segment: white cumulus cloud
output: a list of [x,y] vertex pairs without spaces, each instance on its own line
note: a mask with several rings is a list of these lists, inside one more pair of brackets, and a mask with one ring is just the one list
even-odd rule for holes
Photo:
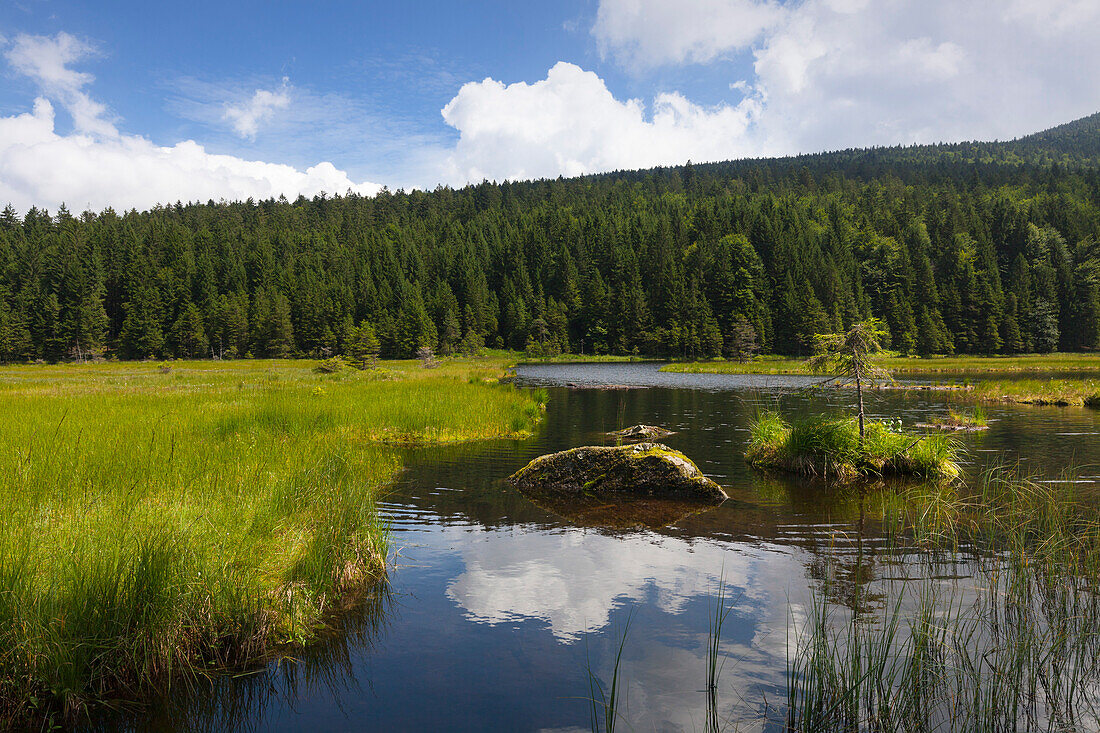
[[620,632],[611,621],[621,609],[658,609],[664,616],[642,643],[628,642],[623,660],[632,719],[646,721],[654,730],[693,730],[698,724],[698,700],[684,684],[705,667],[710,637],[692,621],[692,606],[701,602],[712,608],[717,588],[724,586],[730,612],[719,652],[728,661],[722,678],[725,688],[740,693],[723,697],[723,719],[744,720],[759,716],[759,692],[784,683],[784,664],[801,628],[813,583],[805,578],[811,555],[793,548],[765,544],[688,539],[650,532],[609,535],[573,529],[567,532],[528,532],[521,528],[479,534],[472,542],[467,527],[444,527],[431,552],[461,561],[462,572],[450,580],[445,593],[469,619],[481,624],[506,625],[535,620],[561,643],[599,646],[602,638],[615,639]]
[[1095,112],[1100,104],[1100,47],[1093,38],[1100,23],[1100,3],[1095,0],[889,0],[811,0],[782,4],[769,0],[601,0],[592,32],[601,50],[630,71],[642,74],[653,67],[739,61],[742,69],[730,77],[730,87],[741,94],[726,103],[704,108],[675,92],[658,93],[651,101],[616,98],[598,75],[565,62],[551,67],[545,80],[507,85],[492,79],[466,84],[443,110],[444,120],[459,132],[459,141],[447,159],[445,179],[454,182],[566,175],[751,156],[790,154],[853,147],[1016,137]]
[[869,145],[1015,137],[1094,112],[1100,105],[1100,78],[1083,70],[1100,66],[1100,48],[1092,39],[1100,17],[1100,4],[1055,0],[976,0],[962,4],[951,0],[897,0],[887,3],[841,4],[824,0],[808,0],[791,11],[785,22],[766,34],[754,49],[756,82],[769,101],[757,122],[776,146],[791,152]]
[[69,65],[95,53],[95,47],[65,32],[60,32],[55,37],[38,36],[23,34],[17,36],[12,47],[5,54],[5,58],[16,71],[27,76],[37,83],[44,93],[62,102],[73,117],[74,126],[80,131],[111,137],[118,136],[114,124],[105,117],[106,107],[89,97],[82,89],[94,79],[91,74],[70,69]]
[[721,159],[750,153],[744,135],[760,109],[761,101],[752,95],[737,104],[706,108],[691,102],[676,92],[657,95],[648,111],[642,100],[616,100],[598,75],[561,61],[549,70],[547,78],[529,85],[523,82],[507,85],[492,79],[465,84],[441,112],[446,122],[458,130],[461,136],[448,160],[446,177],[457,182],[532,178],[562,175],[570,176],[599,171],[680,163],[690,158],[697,161]]
[[785,15],[782,7],[774,1],[738,0],[601,0],[592,32],[604,54],[612,54],[626,61],[632,66],[644,68],[670,63],[696,62],[706,63],[727,52],[747,47],[765,31],[779,23]]
[[519,533],[510,536],[506,552],[496,543],[469,544],[463,551],[465,570],[450,583],[446,594],[478,622],[496,624],[523,618],[543,619],[555,637],[571,642],[608,625],[614,609],[631,601],[639,601],[652,595],[658,607],[672,616],[682,613],[690,600],[714,591],[720,580],[735,588],[742,603],[771,609],[775,600],[768,588],[786,590],[783,583],[761,583],[761,578],[801,577],[801,559],[782,553],[744,551],[730,552],[728,547],[709,542],[692,542],[649,533],[626,536],[571,533],[559,534]]
[[[371,182],[356,182],[328,161],[301,170],[291,166],[210,153],[201,145],[189,139],[170,146],[159,146],[145,137],[122,133],[107,116],[107,108],[84,90],[94,80],[92,75],[70,67],[95,51],[92,46],[63,32],[53,37],[19,35],[4,56],[14,70],[33,79],[42,91],[30,112],[0,118],[0,200],[24,211],[32,206],[55,208],[63,202],[71,209],[140,208],[178,201],[232,200],[331,193],[339,195],[349,190],[371,196],[382,187]],[[58,132],[55,116],[55,102],[73,117],[73,131]],[[261,98],[255,122],[263,118],[265,103]]]
[[229,120],[239,136],[252,139],[256,136],[261,123],[269,120],[273,117],[276,110],[285,109],[290,105],[289,78],[284,77],[280,88],[273,90],[267,90],[257,89],[247,104],[238,106],[234,105],[227,105],[224,114],[224,119]]

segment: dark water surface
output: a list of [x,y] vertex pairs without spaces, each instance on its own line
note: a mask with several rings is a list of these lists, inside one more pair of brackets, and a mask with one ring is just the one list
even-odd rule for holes
[[[733,606],[722,634],[723,669],[719,690],[721,714],[743,730],[775,729],[784,699],[789,620],[804,614],[825,560],[850,556],[859,530],[851,500],[823,498],[819,489],[804,483],[761,478],[742,460],[749,422],[760,409],[777,406],[787,414],[843,411],[852,402],[850,392],[812,393],[801,389],[813,380],[802,377],[662,374],[655,364],[531,365],[518,369],[519,385],[547,387],[551,397],[544,425],[534,439],[411,451],[407,469],[381,506],[392,527],[395,566],[390,593],[373,598],[338,631],[300,658],[166,702],[136,724],[137,729],[323,731],[346,730],[587,730],[589,717],[586,660],[606,680],[621,634],[630,620],[623,666],[626,690],[625,718],[632,730],[693,730],[704,728],[704,681],[708,628],[720,579]],[[605,432],[638,423],[657,424],[678,432],[662,441],[684,452],[729,492],[731,499],[714,510],[685,517],[660,530],[580,526],[535,505],[505,486],[503,479],[538,455],[580,445],[612,442]],[[972,475],[991,465],[1017,462],[1044,480],[1054,480],[1072,465],[1085,487],[1100,486],[1100,411],[1079,408],[991,406],[989,432],[958,436],[967,449],[967,472]],[[945,413],[959,396],[937,392],[908,393],[871,393],[866,404],[872,416],[896,418],[908,425]],[[871,563],[854,575],[860,578],[888,572],[885,562]],[[866,528],[861,542],[872,548],[882,541]]]

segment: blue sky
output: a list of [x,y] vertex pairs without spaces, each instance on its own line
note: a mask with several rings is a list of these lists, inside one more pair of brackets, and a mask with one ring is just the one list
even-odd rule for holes
[[[617,98],[650,97],[655,90],[678,89],[708,105],[742,97],[727,86],[731,62],[690,70],[664,67],[636,77],[600,54],[590,32],[598,5],[592,0],[555,3],[512,2],[294,3],[232,2],[158,3],[22,1],[0,23],[0,34],[26,33],[49,36],[63,31],[90,41],[98,49],[81,68],[95,74],[95,92],[120,119],[119,128],[167,145],[188,137],[202,142],[212,152],[237,154],[303,166],[334,157],[352,177],[425,185],[429,180],[404,180],[421,147],[402,144],[411,135],[428,144],[447,146],[459,135],[439,114],[464,83],[489,77],[509,83],[538,80],[558,61],[568,61],[599,74]],[[223,105],[249,98],[256,89],[278,89],[284,76],[302,97],[307,94],[357,128],[317,139],[286,129],[241,139],[222,120]],[[36,91],[33,80],[8,74],[0,94],[0,113],[11,114],[24,110]],[[750,73],[748,55],[741,53],[739,79]]]
[[[545,13],[538,3],[491,2],[471,10],[453,2],[341,4],[333,3],[278,3],[198,2],[191,3],[65,2],[28,1],[15,3],[0,24],[1,34],[29,33],[50,36],[63,31],[91,41],[99,51],[80,67],[96,75],[94,90],[121,119],[118,127],[168,145],[186,137],[202,141],[211,151],[254,155],[303,166],[339,154],[341,165],[356,177],[400,175],[401,152],[387,139],[385,152],[370,144],[389,135],[377,125],[393,124],[401,132],[434,136],[441,144],[458,137],[439,114],[463,82],[495,74],[508,80],[537,77],[556,61],[563,48],[578,61],[586,59],[587,39],[564,28],[565,18],[585,12],[583,3]],[[293,86],[317,96],[335,95],[365,121],[360,134],[323,151],[310,138],[296,140],[294,145],[273,144],[266,134],[243,140],[222,123],[218,106],[250,95],[258,88],[276,88],[285,75]],[[8,73],[0,90],[0,111],[7,114],[23,111],[36,92],[33,80]],[[531,5],[520,14],[517,5]]]
[[0,0],[0,200],[56,207],[148,206],[171,197],[194,199],[377,189],[575,174],[612,169],[883,144],[1014,137],[1100,109],[1100,55],[1093,40],[1100,28],[1100,4],[1092,0],[801,0],[573,0],[565,2],[248,3]]

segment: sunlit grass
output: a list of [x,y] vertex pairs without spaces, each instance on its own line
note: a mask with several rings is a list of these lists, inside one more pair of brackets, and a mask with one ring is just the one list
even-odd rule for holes
[[[1100,379],[1094,376],[1100,370],[1100,355],[1086,354],[1051,354],[1040,356],[1003,357],[946,357],[925,359],[889,357],[876,360],[876,364],[894,375],[914,376],[952,373],[975,376],[964,384],[955,385],[965,397],[979,400],[1028,404],[1100,407]],[[670,364],[661,367],[661,371],[687,373],[746,374],[811,374],[804,360],[773,358],[762,358],[750,362],[742,363],[718,361]],[[1025,374],[1037,372],[1078,372],[1080,376],[1041,379],[989,379],[982,376],[1012,373]],[[890,388],[904,389],[905,385]]]
[[1085,378],[1079,379],[1064,379],[984,380],[971,385],[970,393],[976,398],[985,400],[1035,404],[1100,406],[1100,380]]
[[751,440],[746,453],[746,460],[755,467],[798,474],[846,480],[869,475],[911,475],[952,479],[960,474],[955,460],[958,449],[957,443],[944,436],[911,434],[873,420],[866,425],[865,438],[861,443],[857,423],[850,418],[818,417],[806,418],[791,424],[775,413],[769,412],[757,417],[750,429]]
[[[876,359],[876,364],[895,374],[934,374],[939,373],[982,374],[1002,372],[1100,372],[1100,354],[1084,354],[1054,353],[1056,354],[996,357],[966,356],[921,358],[896,356]],[[748,362],[716,361],[677,363],[666,365],[660,369],[667,372],[737,374],[810,374],[804,360],[774,357],[762,357]]]
[[131,697],[175,679],[257,662],[282,645],[307,642],[359,587],[384,575],[386,533],[375,512],[375,496],[401,466],[389,443],[434,443],[527,435],[537,425],[545,396],[498,385],[501,362],[451,360],[429,371],[412,362],[385,363],[385,379],[377,373],[314,374],[311,362],[184,362],[12,367],[0,369],[0,562],[0,725],[47,713],[75,716],[87,701]]
[[983,427],[988,425],[988,420],[984,410],[980,405],[968,410],[961,410],[949,409],[948,420],[949,424],[964,426]]

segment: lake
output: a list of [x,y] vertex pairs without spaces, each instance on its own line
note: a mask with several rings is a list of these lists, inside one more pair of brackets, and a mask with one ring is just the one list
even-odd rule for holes
[[[329,636],[296,659],[163,701],[139,717],[101,721],[100,726],[152,730],[230,730],[323,731],[351,729],[481,731],[588,730],[589,667],[606,681],[623,633],[624,718],[633,730],[703,729],[708,632],[721,583],[730,609],[721,637],[720,714],[742,730],[778,729],[785,697],[790,622],[804,616],[821,578],[842,568],[850,584],[872,583],[889,575],[899,560],[878,554],[886,539],[871,524],[863,524],[849,492],[824,492],[813,483],[764,477],[747,467],[742,458],[754,414],[773,407],[789,415],[845,411],[854,400],[850,390],[807,390],[815,380],[806,377],[664,374],[652,363],[520,366],[517,385],[547,388],[550,400],[545,422],[534,438],[409,451],[406,470],[380,503],[392,530],[393,567],[389,592],[372,595]],[[677,431],[662,441],[688,455],[732,497],[714,510],[684,516],[657,530],[580,524],[537,506],[507,487],[503,479],[539,455],[585,444],[612,444],[606,432],[642,422]],[[1071,466],[1083,489],[1100,488],[1100,411],[1078,408],[988,405],[989,431],[956,436],[966,446],[965,469],[971,478],[996,465],[1017,465],[1040,480],[1057,480]],[[899,418],[909,427],[958,404],[958,395],[942,392],[873,392],[866,399],[871,417]]]

